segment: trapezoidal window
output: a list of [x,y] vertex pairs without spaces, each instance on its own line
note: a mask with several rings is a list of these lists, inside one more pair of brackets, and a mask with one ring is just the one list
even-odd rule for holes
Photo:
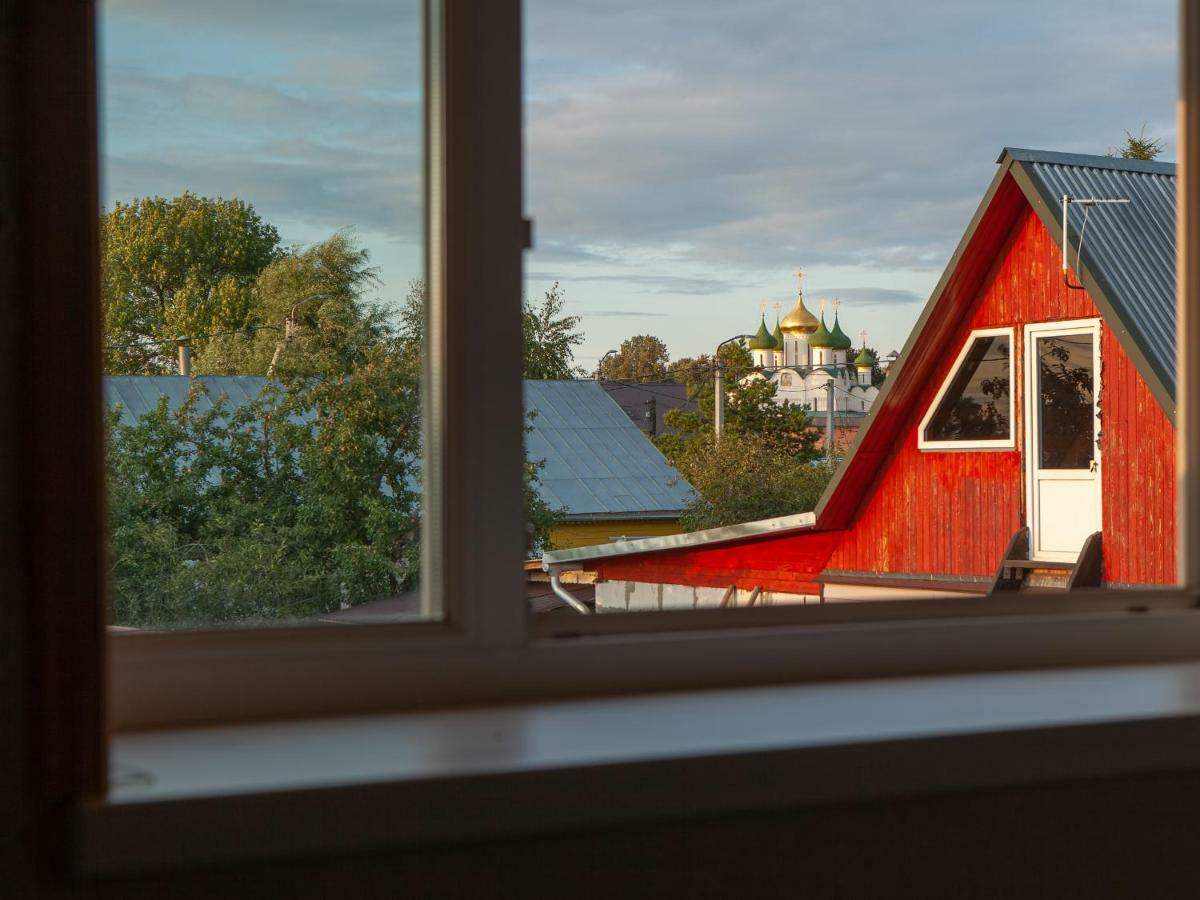
[[982,329],[971,332],[950,372],[922,421],[917,443],[923,449],[1013,449],[1012,329]]

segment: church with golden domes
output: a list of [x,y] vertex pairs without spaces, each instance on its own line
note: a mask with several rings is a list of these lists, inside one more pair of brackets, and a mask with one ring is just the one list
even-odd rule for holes
[[776,385],[776,402],[792,402],[815,411],[827,411],[832,393],[834,412],[865,414],[878,395],[878,389],[873,385],[872,374],[878,362],[865,345],[865,331],[861,350],[855,353],[852,341],[840,325],[840,301],[833,300],[833,327],[826,324],[825,301],[821,301],[821,313],[819,319],[805,305],[803,290],[803,273],[797,272],[797,295],[795,305],[787,315],[777,319],[774,331],[768,330],[764,311],[757,333],[747,342],[756,370],[745,377],[766,379]]

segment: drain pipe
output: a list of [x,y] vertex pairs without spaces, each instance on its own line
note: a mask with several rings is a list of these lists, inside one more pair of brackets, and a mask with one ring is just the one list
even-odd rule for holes
[[586,615],[591,614],[591,610],[562,586],[560,580],[561,568],[557,566],[548,566],[547,570],[550,576],[550,585],[556,596],[578,613]]

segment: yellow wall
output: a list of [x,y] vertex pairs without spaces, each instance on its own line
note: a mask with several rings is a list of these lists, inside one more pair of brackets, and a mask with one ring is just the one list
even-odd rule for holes
[[618,536],[630,538],[670,535],[680,533],[679,520],[671,519],[639,520],[638,519],[596,522],[572,522],[560,524],[551,530],[551,541],[556,549],[565,549],[609,543],[611,538]]

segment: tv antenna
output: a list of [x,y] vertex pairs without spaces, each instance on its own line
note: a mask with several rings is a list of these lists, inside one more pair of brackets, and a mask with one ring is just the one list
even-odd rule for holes
[[1084,286],[1070,283],[1068,256],[1069,251],[1068,236],[1068,228],[1069,206],[1073,204],[1084,207],[1084,219],[1079,233],[1080,237],[1077,249],[1076,260],[1076,271],[1080,271],[1080,262],[1088,218],[1091,208],[1098,205],[1119,204],[1127,204],[1131,202],[1128,198],[1074,198],[1067,194],[1063,194],[1061,199],[1062,205],[1062,271],[1064,283],[1069,289],[1078,290],[1085,290]]

